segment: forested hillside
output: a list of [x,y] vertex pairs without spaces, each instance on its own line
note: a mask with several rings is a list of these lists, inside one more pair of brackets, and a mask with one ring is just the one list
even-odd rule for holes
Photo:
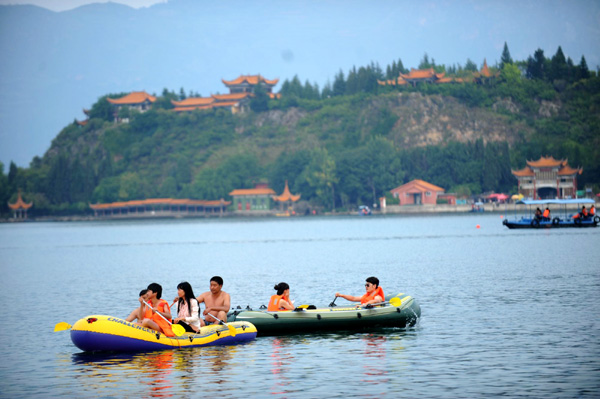
[[35,215],[88,213],[88,204],[149,198],[229,199],[228,193],[235,188],[247,188],[266,180],[275,191],[281,192],[287,179],[292,193],[298,193],[313,206],[325,209],[351,209],[358,205],[376,203],[378,197],[389,195],[389,190],[415,178],[424,179],[460,196],[492,191],[516,192],[516,181],[510,170],[523,168],[526,161],[548,155],[557,158],[568,158],[570,165],[584,167],[579,182],[580,187],[593,186],[598,193],[600,180],[600,78],[588,70],[584,57],[577,65],[563,56],[561,48],[552,58],[545,58],[540,49],[526,61],[513,62],[506,46],[501,62],[490,70],[498,75],[481,85],[468,78],[479,69],[470,59],[464,66],[437,65],[425,55],[419,69],[429,68],[463,79],[462,83],[409,86],[381,86],[376,81],[396,78],[400,72],[406,72],[400,60],[384,69],[373,64],[336,75],[332,84],[322,88],[296,78],[282,83],[280,100],[268,100],[259,93],[250,103],[251,111],[234,115],[224,110],[208,110],[180,113],[172,112],[170,100],[186,97],[183,89],[178,93],[165,89],[150,112],[130,113],[130,123],[114,124],[106,97],[119,96],[111,93],[99,99],[91,110],[89,123],[84,127],[72,122],[60,132],[45,155],[33,159],[29,168],[18,168],[12,163],[6,171],[0,164],[1,214],[8,215],[7,201],[13,202],[20,188],[26,201],[33,201]]

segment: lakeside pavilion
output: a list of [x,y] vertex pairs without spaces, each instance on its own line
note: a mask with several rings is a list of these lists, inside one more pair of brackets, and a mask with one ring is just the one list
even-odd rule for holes
[[288,186],[288,182],[286,179],[285,183],[285,187],[283,192],[281,195],[272,197],[275,202],[279,203],[281,211],[289,212],[290,213],[294,213],[293,204],[300,199],[301,195],[293,195],[290,191]]
[[90,208],[94,210],[94,217],[118,218],[129,217],[146,217],[209,216],[222,216],[226,211],[227,206],[232,203],[229,201],[219,200],[211,201],[163,198],[165,199],[151,199],[109,203],[105,204],[89,204]]
[[25,203],[22,198],[21,191],[19,190],[17,199],[14,204],[8,203],[9,208],[13,211],[13,215],[14,219],[23,219],[21,220],[27,219],[27,212],[32,206],[34,202]]
[[568,160],[564,159],[557,160],[551,157],[541,157],[536,161],[526,161],[526,165],[523,169],[511,171],[518,181],[518,193],[527,198],[540,199],[563,199],[576,198],[577,188],[577,176],[583,172],[583,168],[573,168],[568,165]]
[[415,179],[405,184],[391,190],[392,195],[399,200],[399,205],[422,205],[426,204],[433,205],[437,204],[438,198],[443,198],[447,200],[449,205],[456,205],[456,196],[452,194],[445,194],[445,190],[440,187],[419,179]]

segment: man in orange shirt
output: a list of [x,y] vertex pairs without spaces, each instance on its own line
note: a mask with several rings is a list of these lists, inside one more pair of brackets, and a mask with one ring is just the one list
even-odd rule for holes
[[174,337],[175,335],[172,330],[171,325],[169,322],[172,318],[169,305],[167,301],[160,299],[162,294],[162,287],[156,283],[151,283],[147,289],[147,298],[145,301],[143,297],[139,297],[140,305],[138,312],[138,319],[142,320],[140,324],[145,327],[161,332],[169,337]]

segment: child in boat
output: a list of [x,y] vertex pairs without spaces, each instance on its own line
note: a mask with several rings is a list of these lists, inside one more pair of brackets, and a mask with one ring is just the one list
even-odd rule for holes
[[338,292],[336,292],[335,297],[341,297],[347,300],[355,302],[359,302],[363,305],[370,305],[379,303],[385,301],[385,296],[383,290],[379,285],[379,280],[375,277],[370,277],[366,279],[365,289],[366,287],[366,293],[361,296],[353,296],[341,294]]
[[[139,309],[138,308],[134,309],[126,319],[126,321],[131,322],[132,322],[139,318],[138,317],[139,313]],[[139,297],[145,299],[143,300],[147,300],[147,289],[143,289],[145,290],[141,290],[139,294]]]
[[290,288],[288,284],[284,282],[282,282],[274,286],[274,288],[277,292],[277,294],[271,296],[268,306],[267,311],[282,311],[293,310],[294,306],[292,302],[289,297],[290,292]]
[[144,300],[141,296],[139,299],[140,303],[138,319],[142,320],[140,324],[145,327],[161,332],[169,337],[173,337],[176,335],[172,332],[170,321],[172,317],[170,311],[169,303],[161,298],[162,292],[162,287],[157,283],[151,283],[147,289],[147,300]]
[[177,286],[178,292],[177,317],[173,321],[174,323],[182,325],[185,329],[186,332],[198,332],[204,323],[198,316],[199,310],[199,305],[196,299],[191,286],[188,282],[182,282]]

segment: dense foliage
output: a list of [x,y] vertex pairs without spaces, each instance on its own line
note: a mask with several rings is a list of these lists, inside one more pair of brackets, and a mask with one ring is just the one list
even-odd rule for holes
[[[600,182],[600,81],[595,72],[589,72],[584,56],[576,66],[560,49],[550,60],[539,49],[525,61],[514,62],[505,45],[500,65],[490,68],[494,76],[482,85],[468,80],[478,67],[470,60],[463,66],[438,65],[425,54],[419,68],[433,68],[450,76],[465,78],[465,83],[456,84],[405,86],[380,86],[377,81],[392,79],[407,71],[400,60],[383,69],[374,64],[337,73],[333,82],[322,89],[307,81],[303,84],[297,76],[281,85],[281,100],[270,100],[260,88],[247,113],[234,115],[223,109],[174,114],[170,100],[186,98],[183,88],[178,95],[165,89],[149,112],[128,111],[119,117],[129,118],[130,123],[114,124],[112,107],[105,99],[119,94],[102,96],[89,112],[90,119],[85,127],[72,123],[61,131],[44,157],[35,157],[28,168],[17,168],[12,162],[6,172],[0,163],[0,213],[8,215],[7,202],[14,202],[20,188],[26,201],[33,201],[35,215],[89,213],[88,204],[161,197],[207,199],[227,198],[232,189],[253,187],[255,183],[267,180],[274,191],[281,192],[287,179],[292,193],[299,193],[311,206],[326,209],[352,209],[358,205],[376,203],[392,189],[415,178],[422,179],[464,196],[486,192],[516,192],[516,181],[510,170],[525,167],[525,161],[549,155],[568,159],[571,166],[583,166],[584,172],[579,178],[579,186],[594,186],[597,193]],[[481,130],[471,137],[456,139],[445,130],[460,122],[500,127],[511,135],[493,137]],[[434,130],[444,137],[432,144],[422,137],[409,137],[412,123],[417,126],[436,118],[440,119]],[[444,109],[447,114],[442,118],[431,113],[431,109]]]

